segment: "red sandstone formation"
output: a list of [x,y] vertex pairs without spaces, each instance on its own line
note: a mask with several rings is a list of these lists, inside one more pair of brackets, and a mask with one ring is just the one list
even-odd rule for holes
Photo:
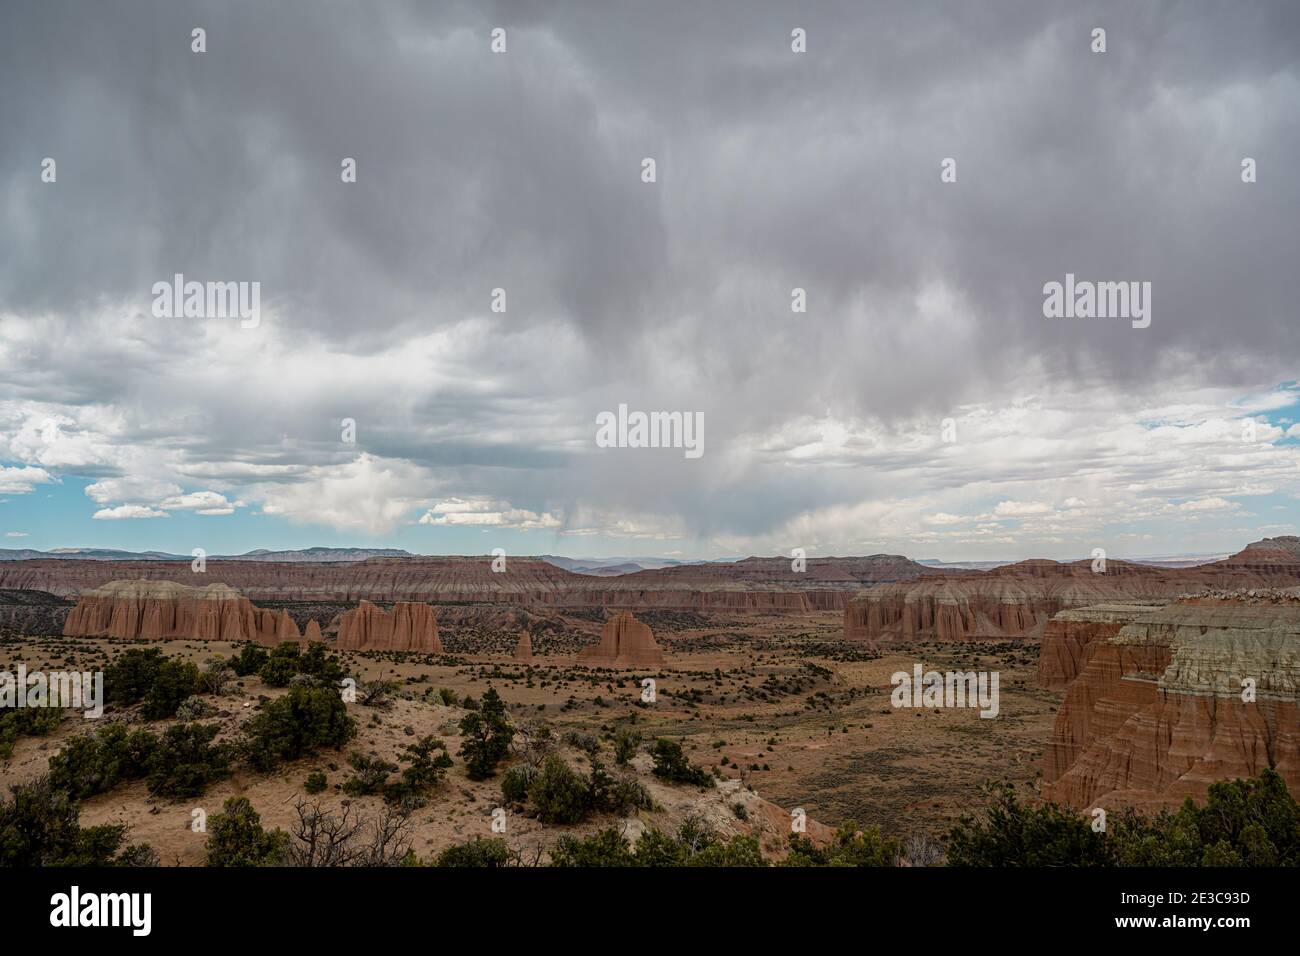
[[[1202,798],[1209,784],[1218,779],[1253,776],[1268,766],[1280,772],[1292,790],[1300,793],[1300,601],[1278,596],[1268,599],[1188,598],[1161,608],[1134,606],[1087,609],[1096,629],[1120,625],[1113,635],[1083,642],[1078,676],[1070,683],[1044,756],[1044,797],[1078,807],[1135,805],[1145,807],[1176,805],[1187,797]],[[1255,681],[1255,700],[1243,700],[1243,679]]]
[[515,659],[531,661],[533,656],[530,633],[526,630],[521,631],[515,651],[513,655]]
[[654,640],[650,627],[639,621],[629,612],[622,612],[608,619],[605,623],[599,644],[581,650],[577,657],[578,662],[600,666],[631,667],[661,666],[665,663],[663,653]]
[[986,571],[943,572],[913,582],[878,585],[852,599],[844,609],[845,639],[878,642],[923,639],[954,641],[976,638],[1036,638],[1043,634],[1046,623],[1062,610],[1108,602],[1157,601],[1167,603],[1187,591],[1206,586],[1266,587],[1300,585],[1300,555],[1284,561],[1285,552],[1272,548],[1260,550],[1253,545],[1231,559],[1190,568],[1167,569],[1109,560],[1104,573],[1094,573],[1090,560],[1063,564],[1045,560],[1026,561]]
[[314,619],[310,619],[304,631],[303,638],[305,642],[323,641],[323,637],[319,623]]
[[1070,684],[1090,659],[1099,642],[1114,636],[1126,624],[1139,614],[1163,606],[1163,601],[1150,604],[1102,604],[1062,611],[1054,616],[1045,626],[1040,649],[1038,684],[1046,689],[1061,690]]
[[[878,582],[908,579],[932,572],[902,557],[881,555],[864,558],[808,558],[806,572],[792,572],[789,558],[758,558],[637,572],[617,577],[596,577],[567,571],[535,558],[509,558],[503,574],[491,571],[491,557],[418,557],[339,562],[208,561],[205,580],[229,585],[254,601],[477,601],[560,608],[657,608],[677,610],[785,611],[840,610],[853,592]],[[0,562],[0,588],[42,589],[63,596],[125,576],[154,580],[187,580],[191,574],[188,562],[45,559]]]
[[357,608],[343,614],[339,622],[338,634],[335,646],[340,649],[355,650],[414,651],[425,653],[443,653],[443,647],[439,637],[433,608],[426,603],[397,602],[389,614],[369,601],[362,600]]
[[192,639],[234,641],[255,640],[264,644],[301,639],[296,626],[288,614],[255,607],[237,592],[223,583],[191,587],[168,581],[112,581],[83,595],[66,619],[63,632],[66,636],[110,637],[124,639]]
[[[1111,561],[1105,575],[1092,575],[1088,563],[1025,562],[988,571],[936,571],[897,556],[807,559],[805,571],[794,571],[788,558],[761,558],[680,566],[610,577],[576,574],[535,558],[508,558],[505,573],[493,573],[491,557],[410,557],[331,562],[287,562],[209,559],[203,581],[225,584],[254,601],[500,602],[540,609],[593,608],[796,612],[844,610],[848,638],[1037,636],[1048,618],[1060,610],[1099,602],[1171,597],[1204,586],[1282,587],[1300,585],[1300,539],[1273,538],[1252,545],[1226,561],[1175,570]],[[0,589],[38,589],[64,597],[120,578],[193,581],[188,562],[40,559],[0,561]],[[865,586],[873,589],[852,599]]]

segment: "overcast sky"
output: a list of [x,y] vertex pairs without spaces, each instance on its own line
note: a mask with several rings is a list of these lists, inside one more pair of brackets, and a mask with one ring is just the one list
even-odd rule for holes
[[[1264,535],[1296,533],[1300,483],[1300,255],[1300,6],[1293,3],[622,3],[6,2],[0,21],[0,547],[101,546],[211,552],[322,544],[389,545],[422,552],[682,555],[898,553],[952,559],[1227,552]],[[1082,280],[1151,282],[1151,321],[1044,318],[1043,286],[1070,273]],[[261,282],[261,321],[154,316],[152,286],[179,272],[192,280]],[[618,408],[703,413],[705,451],[596,447],[596,415]],[[806,289],[807,313],[791,312],[793,288]],[[356,159],[357,182],[341,182],[343,158]],[[793,29],[806,30],[807,53],[791,51]],[[941,182],[941,161],[956,160],[956,182]],[[506,53],[491,51],[493,28],[505,29]],[[356,420],[356,443],[342,441],[342,419]],[[494,288],[506,289],[506,312],[491,311]],[[192,51],[193,28],[206,30],[206,53]],[[1092,52],[1095,27],[1106,29],[1106,52]],[[1243,183],[1244,158],[1255,159],[1257,182]],[[655,159],[657,181],[642,182],[644,158]]]

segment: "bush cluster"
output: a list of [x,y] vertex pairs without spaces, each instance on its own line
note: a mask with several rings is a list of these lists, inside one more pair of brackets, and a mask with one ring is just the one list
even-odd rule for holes
[[585,778],[574,770],[558,755],[550,754],[537,769],[524,767],[512,768],[503,779],[502,791],[504,799],[510,803],[529,803],[543,822],[549,824],[572,825],[582,822],[594,813],[603,812],[625,815],[637,809],[648,809],[653,805],[650,796],[643,786],[630,775],[612,777],[598,759],[592,758],[590,775]]
[[954,866],[1164,866],[1213,867],[1300,866],[1300,803],[1289,793],[1282,776],[1268,768],[1254,779],[1216,782],[1209,787],[1206,802],[1200,807],[1188,799],[1177,812],[1162,811],[1154,816],[1142,816],[1130,809],[1109,816],[1104,832],[1093,830],[1092,819],[1051,803],[1038,807],[1022,805],[1009,784],[994,786],[983,820],[965,815],[948,835],[948,864]]
[[142,714],[146,720],[160,720],[174,717],[183,701],[204,691],[203,677],[195,663],[165,657],[158,648],[131,649],[124,652],[106,668],[104,673],[105,695],[109,703],[124,707],[143,701]]

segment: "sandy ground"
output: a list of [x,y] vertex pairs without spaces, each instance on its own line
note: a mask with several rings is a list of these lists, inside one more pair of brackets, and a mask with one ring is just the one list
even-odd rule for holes
[[[496,653],[427,657],[366,653],[341,654],[346,668],[367,680],[382,677],[400,682],[399,697],[387,711],[349,704],[360,733],[342,752],[325,751],[264,776],[243,769],[193,801],[153,799],[141,781],[85,801],[82,822],[125,822],[132,842],[149,842],[165,863],[202,863],[204,835],[190,829],[194,809],[215,815],[229,795],[247,795],[267,826],[290,826],[308,772],[325,772],[329,787],[314,800],[337,809],[350,800],[355,814],[375,815],[383,808],[380,797],[348,798],[337,788],[352,774],[345,758],[352,749],[393,760],[402,747],[430,733],[443,739],[454,757],[460,743],[456,724],[465,711],[426,700],[427,690],[443,688],[478,697],[491,685],[506,699],[515,723],[545,721],[558,736],[575,730],[598,735],[624,723],[634,725],[648,741],[660,735],[680,739],[694,764],[719,768],[728,783],[709,792],[663,783],[651,775],[648,756],[636,759],[637,772],[658,805],[633,820],[599,819],[572,830],[585,831],[618,822],[634,836],[644,825],[672,829],[690,813],[703,814],[723,832],[758,832],[765,847],[776,849],[784,838],[789,809],[800,806],[819,824],[878,825],[888,836],[942,835],[958,816],[978,805],[983,781],[1009,780],[1028,797],[1035,791],[1040,758],[1061,696],[1034,687],[1038,647],[1031,643],[924,644],[880,654],[840,641],[841,615],[734,615],[655,634],[668,653],[668,665],[656,671],[594,671],[574,665],[572,656],[541,656],[527,666]],[[501,804],[499,781],[470,782],[458,757],[445,785],[413,819],[413,847],[423,858],[476,835],[491,836],[492,810]],[[890,704],[890,675],[920,661],[927,670],[998,670],[1000,677],[1000,713],[996,719],[981,719],[976,709],[896,710]],[[24,660],[29,669],[97,668],[128,645],[124,642],[60,638],[9,638],[0,643],[0,670]],[[99,722],[70,717],[48,738],[21,738],[10,763],[0,767],[0,784],[39,776],[65,737],[90,731]],[[224,710],[221,739],[233,738],[256,710],[258,699],[283,693],[245,677],[236,695],[212,700]],[[506,835],[510,844],[528,852],[551,843],[564,829],[544,826],[522,813],[508,814]],[[177,641],[157,644],[166,653],[202,661],[234,651],[230,644]],[[641,702],[643,677],[655,678],[656,701]],[[586,757],[568,746],[562,752],[578,770],[586,770]],[[746,804],[748,820],[737,819],[735,803]],[[601,759],[613,766],[608,744]]]

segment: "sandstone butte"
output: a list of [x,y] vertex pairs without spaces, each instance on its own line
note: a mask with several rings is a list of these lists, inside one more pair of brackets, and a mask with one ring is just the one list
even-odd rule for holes
[[639,621],[629,612],[624,611],[615,615],[605,622],[599,643],[581,650],[577,656],[577,662],[602,666],[627,667],[660,666],[665,663],[663,652],[655,642],[650,627]]
[[[1045,639],[1039,681],[1051,685],[1065,679],[1069,683],[1043,758],[1043,797],[1080,808],[1132,806],[1147,809],[1180,804],[1188,796],[1201,800],[1214,780],[1252,776],[1270,767],[1282,775],[1291,791],[1300,793],[1300,598],[1278,590],[1187,597],[1165,606],[1110,604],[1065,613],[1051,623],[1052,648]],[[1243,700],[1243,679],[1255,681],[1255,700]]]
[[64,636],[107,637],[125,639],[187,639],[237,641],[253,640],[268,645],[301,638],[296,625],[287,612],[258,608],[229,586],[220,583],[192,587],[169,581],[121,580],[85,592],[65,619]]
[[363,600],[358,607],[343,614],[339,621],[336,648],[346,650],[416,651],[426,653],[443,653],[443,646],[439,637],[434,610],[429,604],[401,602],[395,603],[391,612],[386,612],[369,601]]
[[524,629],[521,633],[513,655],[514,659],[533,661],[533,655],[530,632]]
[[845,639],[882,643],[927,639],[958,641],[976,638],[1037,638],[1044,635],[1049,622],[1062,610],[1100,604],[1145,601],[1168,603],[1184,593],[1208,587],[1284,587],[1300,585],[1300,538],[1290,537],[1257,541],[1227,560],[1184,568],[1167,568],[1110,560],[1104,573],[1093,572],[1091,560],[1063,563],[1047,560],[1029,560],[985,571],[944,571],[912,581],[879,584],[853,597],[844,607]]

